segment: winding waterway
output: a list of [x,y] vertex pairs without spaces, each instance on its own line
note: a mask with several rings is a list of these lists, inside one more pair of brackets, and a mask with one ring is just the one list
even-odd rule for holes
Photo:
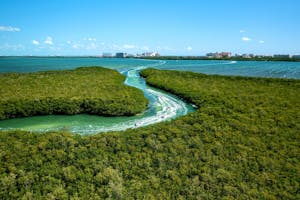
[[135,116],[129,117],[105,117],[83,114],[70,116],[64,115],[54,115],[19,118],[0,121],[0,130],[18,129],[23,130],[41,132],[59,130],[64,130],[76,133],[85,134],[92,134],[100,132],[114,131],[118,131],[132,128],[136,128],[172,119],[184,115],[193,110],[192,106],[186,103],[177,97],[154,88],[147,86],[144,79],[139,76],[139,71],[147,67],[140,66],[121,72],[126,75],[125,84],[139,89],[143,91],[145,96],[149,99],[149,104],[148,108],[145,112]]
[[172,119],[184,115],[193,110],[193,108],[175,96],[150,87],[146,85],[144,80],[139,75],[139,70],[150,67],[161,69],[191,71],[209,74],[233,75],[263,77],[292,78],[300,79],[300,62],[267,62],[245,61],[196,60],[170,60],[166,61],[133,59],[111,59],[80,57],[0,57],[0,73],[7,72],[31,72],[53,70],[61,70],[72,69],[84,66],[101,66],[117,70],[127,76],[125,84],[141,89],[150,101],[148,109],[143,113],[136,116],[128,117],[104,117],[84,114],[71,116],[55,115],[20,118],[0,121],[0,130],[15,129],[34,131],[67,130],[71,132],[83,134],[91,134],[99,132],[114,131],[122,130],[130,128],[135,128]]

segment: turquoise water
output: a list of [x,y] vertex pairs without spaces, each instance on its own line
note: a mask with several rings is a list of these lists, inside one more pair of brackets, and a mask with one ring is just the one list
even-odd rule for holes
[[300,79],[300,62],[279,62],[257,61],[224,61],[202,60],[196,61],[184,60],[182,61],[168,61],[163,65],[158,68],[165,69],[180,70],[184,70],[203,73],[208,74],[232,75],[259,77],[287,78]]
[[172,119],[184,115],[194,109],[191,106],[174,96],[158,90],[149,87],[145,84],[144,80],[139,77],[139,70],[150,67],[162,69],[179,70],[184,70],[209,74],[234,75],[264,77],[291,78],[300,79],[300,63],[296,62],[264,62],[242,61],[192,61],[188,60],[172,61],[143,60],[139,59],[114,59],[92,58],[57,58],[17,57],[2,57],[0,60],[0,72],[29,72],[53,70],[73,69],[82,66],[100,66],[115,69],[127,76],[125,84],[135,87],[144,91],[145,96],[150,100],[149,108],[143,113],[139,115],[131,117],[105,117],[89,115],[59,116],[54,115],[33,117],[5,120],[0,121],[0,129],[18,129],[34,131],[67,130],[73,132],[84,134],[93,134],[93,133],[134,128]]
[[300,62],[273,62],[251,61],[224,61],[202,60],[195,61],[191,60],[168,61],[143,60],[139,59],[114,59],[92,58],[78,58],[74,57],[60,58],[55,58],[23,57],[0,57],[0,72],[27,72],[40,71],[64,69],[72,69],[81,66],[89,66],[93,65],[102,66],[119,70],[120,71],[133,67],[143,66],[160,68],[160,69],[183,70],[198,72],[209,74],[234,75],[264,77],[291,78],[300,79]]

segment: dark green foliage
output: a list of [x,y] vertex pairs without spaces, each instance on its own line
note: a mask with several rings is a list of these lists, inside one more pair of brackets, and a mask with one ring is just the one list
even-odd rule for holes
[[23,74],[17,73],[0,74],[0,119],[38,115],[57,114],[70,114],[85,113],[101,115],[109,115],[113,116],[122,115],[133,115],[142,112],[146,107],[148,103],[142,92],[135,88],[130,87],[123,84],[125,77],[114,70],[97,67],[85,67],[74,70],[58,71],[53,71]]
[[300,81],[294,80],[270,79],[212,76],[186,72],[164,71],[151,69],[142,71],[142,74],[150,84],[175,93],[197,105],[199,109],[195,112],[175,120],[138,129],[112,133],[104,133],[91,136],[72,135],[68,133],[47,133],[41,134],[15,131],[0,133],[0,199],[7,199],[170,199],[300,199],[299,183],[300,177],[300,147],[300,119]]

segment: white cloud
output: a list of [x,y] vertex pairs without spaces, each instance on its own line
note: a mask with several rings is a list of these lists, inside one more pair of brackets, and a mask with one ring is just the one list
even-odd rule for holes
[[252,40],[250,39],[252,38],[247,37],[242,37],[242,40],[247,42]]
[[189,47],[186,47],[187,52],[188,51],[192,51],[193,48],[191,46],[187,46]]
[[96,38],[88,38],[88,41],[96,41]]
[[32,40],[32,44],[37,45],[41,44],[38,42],[40,41],[35,40]]
[[0,26],[0,31],[5,31],[14,32],[18,32],[22,29],[16,27],[6,26]]
[[75,44],[71,46],[75,49],[79,49],[80,45],[79,47],[79,44]]
[[96,41],[96,38],[89,37],[87,38],[83,38],[84,41]]
[[71,44],[72,42],[71,41],[67,41],[67,44]]
[[44,43],[49,45],[53,45],[53,41],[51,36],[50,38],[49,35],[44,42]]
[[247,31],[243,30],[238,31],[241,33],[245,33]]
[[265,41],[261,40],[258,42],[261,44],[265,43]]
[[137,47],[135,45],[125,44],[123,46],[124,49],[133,49]]

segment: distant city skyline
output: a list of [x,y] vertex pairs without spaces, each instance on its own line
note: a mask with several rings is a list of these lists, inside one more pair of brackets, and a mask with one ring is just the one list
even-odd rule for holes
[[250,53],[262,55],[285,54],[300,55],[300,29],[298,25],[300,1],[294,0],[267,0],[263,1],[253,0],[236,1],[220,0],[212,1],[184,0],[162,1],[154,0],[145,2],[136,0],[112,0],[108,1],[96,0],[56,0],[48,1],[30,0],[26,1],[8,0],[0,0],[0,55],[101,55],[105,52],[113,53],[124,52],[131,54],[146,52],[158,52],[162,55],[189,55],[193,56],[204,55],[209,52],[231,52],[241,54]]

